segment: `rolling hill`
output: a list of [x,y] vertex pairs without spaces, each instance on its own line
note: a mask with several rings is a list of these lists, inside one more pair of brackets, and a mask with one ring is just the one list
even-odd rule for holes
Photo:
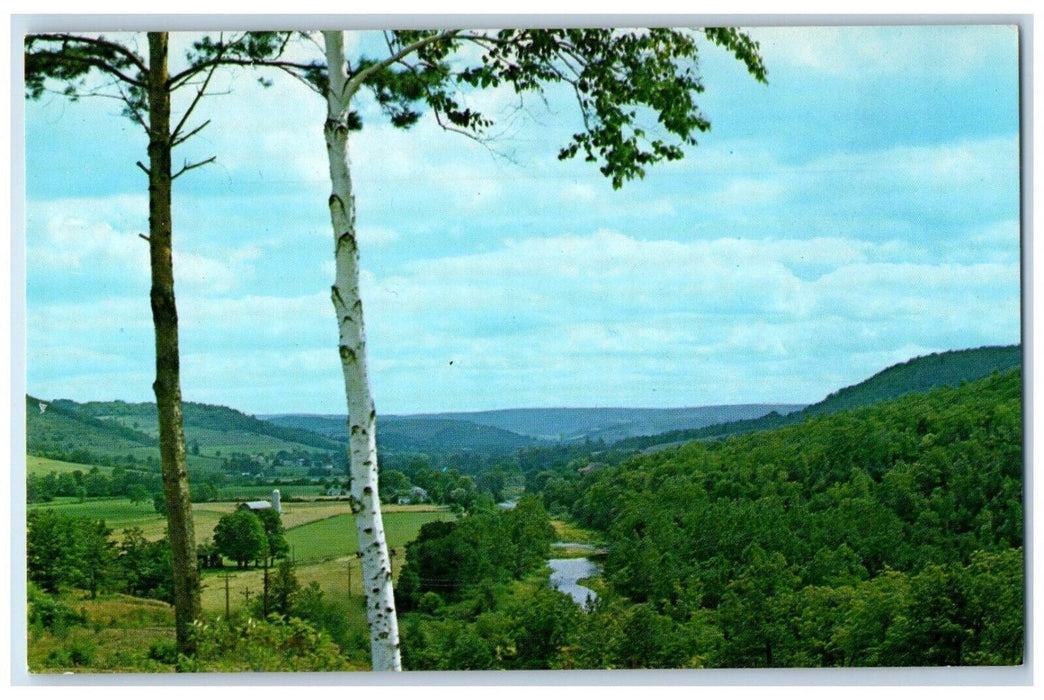
[[30,454],[52,454],[90,447],[103,446],[110,451],[127,451],[144,447],[155,447],[157,443],[155,437],[133,427],[129,424],[103,420],[88,412],[79,410],[78,405],[70,401],[52,402],[26,396],[26,425],[27,449]]
[[[1020,365],[1021,345],[935,353],[892,366],[857,384],[841,389],[814,405],[772,404],[729,405],[677,408],[536,408],[407,415],[386,415],[378,417],[378,439],[381,450],[404,452],[446,452],[473,451],[489,454],[510,452],[533,445],[603,441],[621,448],[643,449],[655,445],[755,431],[800,422],[808,417],[871,404],[942,385],[955,385]],[[26,396],[28,453],[59,459],[77,449],[87,449],[111,455],[151,452],[156,450],[156,409],[153,403],[46,401]],[[184,406],[186,440],[212,459],[216,451],[265,452],[294,449],[343,451],[345,447],[345,415],[286,414],[254,417],[226,407],[187,402]]]
[[[152,403],[131,403],[116,401],[80,403],[65,399],[48,401],[26,396],[26,432],[28,453],[42,456],[69,455],[76,451],[107,455],[142,454],[155,451],[158,445],[156,406]],[[183,406],[186,443],[197,446],[205,453],[217,450],[247,452],[257,450],[270,451],[295,449],[341,451],[345,443],[305,430],[275,425],[230,408],[187,402]]]

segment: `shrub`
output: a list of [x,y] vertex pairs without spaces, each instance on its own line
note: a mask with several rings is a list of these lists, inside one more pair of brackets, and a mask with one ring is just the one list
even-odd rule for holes
[[178,671],[200,672],[263,671],[269,672],[354,670],[339,653],[337,645],[325,634],[298,618],[287,619],[277,615],[270,615],[267,620],[229,620],[220,618],[210,622],[195,621],[191,632],[196,646],[195,658],[179,657]]
[[178,653],[176,643],[172,640],[162,639],[155,641],[150,645],[147,658],[164,664],[175,665],[178,661]]
[[63,602],[44,592],[31,583],[28,592],[28,615],[27,620],[29,625],[49,630],[59,636],[63,636],[69,627],[86,623],[86,615],[75,610]]

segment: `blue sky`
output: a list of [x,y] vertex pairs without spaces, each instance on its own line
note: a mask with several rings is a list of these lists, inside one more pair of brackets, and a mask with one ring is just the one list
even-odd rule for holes
[[[589,163],[556,161],[557,149],[578,126],[570,100],[549,92],[547,105],[500,90],[466,97],[498,118],[492,149],[441,131],[427,119],[408,132],[382,125],[372,106],[362,105],[366,127],[352,141],[372,378],[379,412],[395,413],[533,406],[680,406],[757,402],[810,402],[915,354],[1020,341],[1018,39],[1012,27],[893,27],[753,28],[770,73],[767,87],[746,76],[741,65],[709,45],[702,53],[703,109],[713,125],[681,162],[663,164],[616,192]],[[333,269],[320,98],[288,79],[262,90],[249,73],[223,76],[226,92],[204,103],[200,116],[213,124],[175,154],[175,164],[216,155],[217,162],[177,180],[175,194],[175,269],[182,335],[182,380],[185,399],[233,406],[250,413],[341,412],[345,408],[329,291]],[[27,391],[45,398],[152,400],[153,354],[148,294],[146,182],[134,162],[145,158],[145,138],[110,99],[68,101],[56,96],[26,105]]]

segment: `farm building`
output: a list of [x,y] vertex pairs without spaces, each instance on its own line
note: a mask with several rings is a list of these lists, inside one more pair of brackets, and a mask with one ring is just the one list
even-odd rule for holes
[[243,502],[239,504],[238,508],[254,511],[269,509],[274,509],[278,514],[282,512],[281,506],[280,493],[278,489],[272,491],[271,501],[260,500]]

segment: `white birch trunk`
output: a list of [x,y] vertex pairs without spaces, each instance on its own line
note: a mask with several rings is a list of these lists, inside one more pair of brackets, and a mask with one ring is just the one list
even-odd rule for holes
[[391,563],[385,537],[378,493],[378,470],[376,444],[376,413],[369,385],[365,346],[365,333],[359,285],[359,266],[355,224],[355,207],[348,157],[348,119],[351,100],[359,85],[348,84],[344,48],[344,37],[342,31],[323,31],[328,66],[327,117],[324,130],[332,189],[329,206],[335,242],[335,278],[332,295],[339,331],[339,348],[346,391],[350,448],[351,501],[357,527],[371,644],[373,671],[401,671],[399,637],[393,590]]

